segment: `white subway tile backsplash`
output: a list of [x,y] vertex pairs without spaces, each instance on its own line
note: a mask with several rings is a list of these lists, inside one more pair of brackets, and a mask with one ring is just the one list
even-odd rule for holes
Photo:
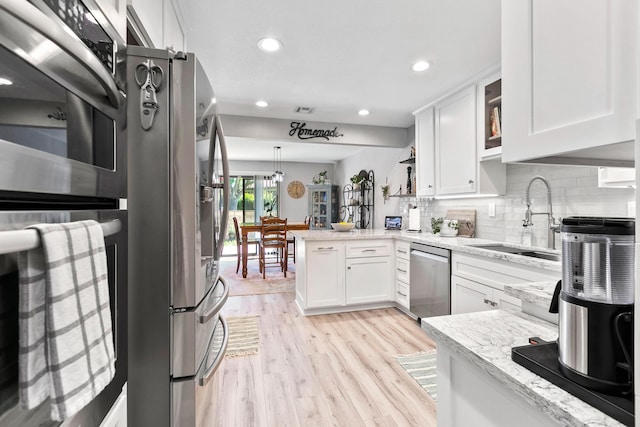
[[[425,199],[418,199],[417,204],[421,210],[421,225],[424,232],[430,230],[430,218],[444,216],[449,208],[468,208],[477,210],[476,237],[515,243],[519,243],[523,220],[526,212],[525,197],[526,188],[531,178],[538,175],[542,176],[551,184],[553,211],[555,218],[579,215],[590,216],[627,216],[627,203],[635,200],[635,193],[633,189],[598,188],[597,167],[509,164],[507,168],[507,193],[501,197],[473,199],[447,199],[443,200]],[[547,246],[547,218],[543,215],[533,217],[532,244],[538,246]],[[547,208],[546,187],[540,182],[534,182],[531,188],[532,212],[545,212]],[[488,205],[495,202],[496,210],[496,217],[488,217]],[[402,215],[406,215],[406,204],[400,207]],[[556,247],[559,247],[559,235],[556,234]]]

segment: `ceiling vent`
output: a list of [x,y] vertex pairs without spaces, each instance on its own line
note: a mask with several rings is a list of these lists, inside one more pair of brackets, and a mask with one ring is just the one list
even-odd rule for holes
[[315,110],[315,108],[298,106],[294,110],[295,113],[306,114],[312,114]]

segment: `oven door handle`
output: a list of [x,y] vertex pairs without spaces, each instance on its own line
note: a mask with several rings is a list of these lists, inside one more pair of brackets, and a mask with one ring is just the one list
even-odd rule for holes
[[[218,281],[222,283],[224,287],[223,293],[219,299],[216,304],[215,304],[206,311],[199,316],[198,319],[201,324],[207,323],[209,321],[216,315],[228,299],[229,287],[223,277],[219,275]],[[215,286],[211,291],[212,296],[215,290]]]
[[[103,65],[93,54],[90,49],[81,42],[78,37],[67,32],[61,26],[57,25],[36,7],[22,0],[1,0],[0,8],[49,40],[77,62],[68,65],[69,71],[79,65],[83,67],[90,75],[94,77],[104,90],[106,96],[113,107],[118,108],[119,102],[119,93],[113,78]],[[42,59],[30,58],[29,53],[25,53],[30,63],[39,68],[37,62]],[[92,87],[96,83],[85,81],[86,87]],[[55,65],[59,66],[62,61],[58,61]],[[14,38],[20,36],[14,34]]]
[[229,333],[227,324],[224,318],[220,314],[219,319],[223,328],[223,340],[221,348],[218,354],[214,360],[212,364],[205,372],[201,378],[199,378],[198,383],[200,386],[204,386],[208,383],[219,366],[226,352],[227,347],[228,343]]

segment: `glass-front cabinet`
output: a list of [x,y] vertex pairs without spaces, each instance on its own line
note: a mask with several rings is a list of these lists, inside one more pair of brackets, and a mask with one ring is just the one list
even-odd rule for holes
[[330,230],[332,222],[338,222],[338,185],[308,185],[309,203],[309,207],[308,211],[311,218],[310,225],[310,229],[320,230],[325,229]]

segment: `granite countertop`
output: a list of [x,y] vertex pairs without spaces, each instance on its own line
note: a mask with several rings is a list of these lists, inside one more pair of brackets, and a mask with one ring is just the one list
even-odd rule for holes
[[[457,237],[444,237],[436,236],[429,232],[390,231],[381,229],[366,229],[364,230],[354,230],[347,232],[337,232],[333,230],[315,230],[293,231],[287,233],[304,240],[331,241],[365,240],[370,239],[390,239],[411,242],[416,242],[439,247],[453,251],[516,263],[558,272],[561,272],[561,262],[553,261],[473,247],[473,245],[499,244],[504,242],[477,238]],[[530,250],[537,250],[559,254],[561,251],[538,247],[526,246],[508,242],[508,246]]]
[[445,345],[455,353],[491,376],[534,406],[563,425],[576,426],[622,426],[622,424],[511,360],[511,347],[528,344],[528,337],[537,336],[547,340],[555,340],[557,336],[557,326],[525,315],[517,315],[499,310],[427,318],[422,318],[422,328],[441,345]]
[[550,305],[557,281],[543,281],[541,282],[535,282],[510,285],[505,285],[504,290],[506,294],[530,303],[547,307]]

